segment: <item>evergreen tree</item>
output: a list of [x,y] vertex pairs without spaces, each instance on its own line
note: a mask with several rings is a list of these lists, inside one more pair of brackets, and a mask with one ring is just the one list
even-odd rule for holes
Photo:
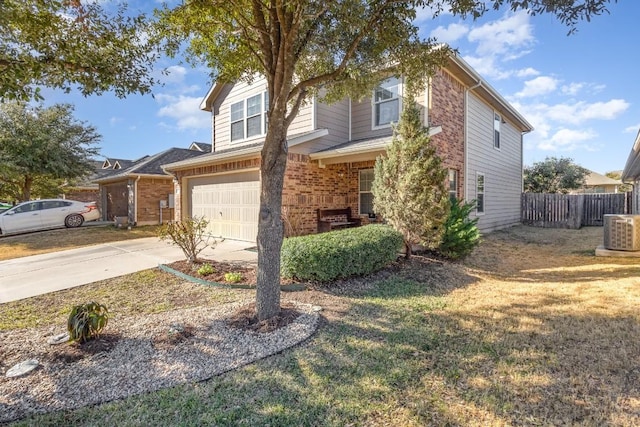
[[407,258],[411,256],[413,244],[420,244],[430,248],[436,248],[441,240],[449,210],[449,199],[445,184],[447,171],[442,167],[442,162],[431,143],[427,130],[422,124],[420,118],[420,109],[411,97],[406,103],[400,119],[395,129],[393,139],[385,157],[380,157],[376,160],[372,192],[374,196],[374,210],[379,214],[404,237]]

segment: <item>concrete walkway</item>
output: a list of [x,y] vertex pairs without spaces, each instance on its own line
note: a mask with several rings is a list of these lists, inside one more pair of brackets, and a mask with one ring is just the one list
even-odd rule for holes
[[[155,267],[160,264],[186,259],[180,249],[154,237],[146,238],[100,244],[92,246],[14,259],[0,262],[0,303],[18,300],[55,291],[74,287]],[[255,245],[248,242],[226,240],[217,245],[215,249],[208,248],[199,255],[203,257],[223,261],[257,263],[257,252],[245,250]]]

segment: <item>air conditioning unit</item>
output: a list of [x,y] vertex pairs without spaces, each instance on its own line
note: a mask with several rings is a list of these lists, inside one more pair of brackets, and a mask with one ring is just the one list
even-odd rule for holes
[[616,215],[608,214],[604,216],[604,248],[611,250],[636,251],[640,251],[640,215]]

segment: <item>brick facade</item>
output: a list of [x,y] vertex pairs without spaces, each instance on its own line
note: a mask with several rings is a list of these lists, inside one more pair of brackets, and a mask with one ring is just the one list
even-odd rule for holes
[[62,197],[66,199],[79,201],[84,202],[96,202],[98,208],[102,213],[102,206],[99,189],[72,189],[65,193]]
[[[160,224],[160,201],[164,200],[168,202],[168,195],[173,192],[173,179],[169,177],[167,178],[141,178],[137,183],[137,221],[136,225],[153,225]],[[162,209],[162,222],[166,223],[174,218],[174,209],[166,207]]]
[[442,159],[445,168],[458,170],[458,199],[463,197],[462,191],[464,179],[464,164],[465,160],[464,145],[465,131],[464,127],[465,119],[464,93],[465,89],[463,85],[456,80],[448,72],[440,70],[431,80],[431,105],[429,111],[429,121],[432,126],[442,126],[442,132],[432,137],[432,142],[436,148],[437,153]]
[[[374,168],[375,160],[361,161],[327,165],[321,168],[317,161],[313,161],[306,155],[289,153],[284,181],[283,196],[283,217],[288,234],[309,234],[317,232],[317,209],[338,208],[350,207],[354,214],[359,214],[359,170]],[[435,126],[442,126],[442,132],[432,137],[432,141],[446,168],[457,170],[459,175],[458,186],[458,197],[462,196],[462,189],[464,165],[464,87],[446,72],[441,71],[431,80],[431,103],[429,111],[430,125]],[[178,220],[189,212],[187,195],[185,194],[188,177],[213,175],[219,173],[250,170],[261,167],[258,153],[255,158],[214,165],[209,165],[176,172],[177,180],[173,185],[176,203],[174,219]],[[367,217],[363,217],[363,223],[371,222]]]

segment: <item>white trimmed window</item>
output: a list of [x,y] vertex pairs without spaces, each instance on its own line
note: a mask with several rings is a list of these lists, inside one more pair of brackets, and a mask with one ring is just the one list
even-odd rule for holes
[[371,190],[374,177],[374,169],[364,169],[359,171],[359,214],[362,215],[370,214],[374,213],[373,206],[373,195]]
[[500,149],[501,145],[500,144],[500,129],[502,120],[501,116],[497,113],[494,113],[494,148],[499,149]]
[[238,141],[266,134],[267,119],[268,99],[267,93],[265,92],[247,98],[230,105],[231,141]]
[[382,82],[375,90],[373,98],[373,128],[388,127],[391,123],[398,122],[400,111],[400,80],[394,76]]
[[458,170],[453,169],[449,169],[448,172],[448,188],[449,198],[452,200],[457,198],[458,180]]
[[484,214],[485,210],[485,174],[478,172],[476,175],[476,215],[480,215]]

